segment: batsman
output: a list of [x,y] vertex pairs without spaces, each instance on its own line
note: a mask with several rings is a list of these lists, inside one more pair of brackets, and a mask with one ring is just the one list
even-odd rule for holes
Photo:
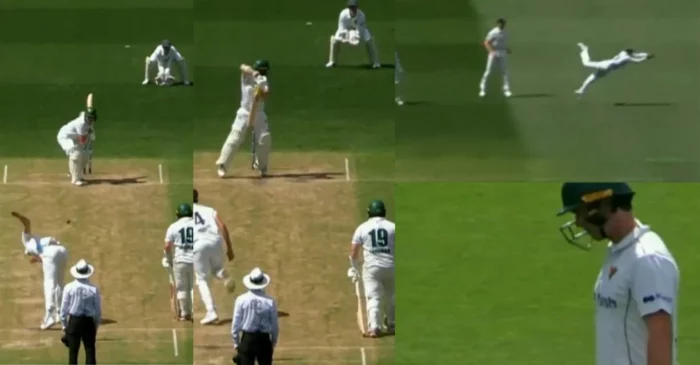
[[97,119],[97,111],[94,107],[93,102],[93,95],[89,94],[87,98],[87,103],[86,110],[80,113],[78,117],[61,127],[57,136],[57,141],[69,159],[69,172],[71,179],[71,183],[77,186],[82,186],[86,184],[83,176],[89,162],[91,166],[92,142],[96,140],[94,124]]
[[[191,204],[184,203],[179,205],[176,211],[177,221],[170,225],[166,232],[164,252],[165,256],[162,261],[163,266],[170,273],[171,289],[173,285],[176,298],[174,315],[181,321],[192,321],[193,307],[192,293],[194,285],[193,251],[194,245],[194,229],[193,210]],[[175,300],[172,298],[173,290],[171,290],[171,301]]]
[[220,156],[216,162],[218,177],[225,177],[227,168],[235,153],[245,137],[244,132],[249,128],[253,128],[253,168],[260,172],[261,177],[266,177],[268,168],[269,156],[271,149],[271,137],[267,117],[264,110],[266,100],[269,94],[269,88],[267,76],[270,68],[269,62],[265,60],[258,60],[251,66],[244,64],[240,65],[241,75],[241,103],[230,132],[222,148]]

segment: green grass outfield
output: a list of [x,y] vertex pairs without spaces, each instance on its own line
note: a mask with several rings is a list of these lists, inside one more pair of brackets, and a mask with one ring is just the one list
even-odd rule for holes
[[[700,130],[697,96],[700,91],[700,73],[696,66],[700,61],[700,44],[694,27],[700,19],[700,5],[694,0],[681,0],[670,6],[654,0],[637,0],[565,2],[555,0],[525,1],[438,1],[397,0],[395,4],[396,18],[396,43],[408,78],[401,88],[407,100],[418,104],[399,110],[396,121],[396,175],[405,178],[458,181],[539,180],[617,178],[641,180],[684,181],[700,178],[700,147],[697,143]],[[500,92],[500,76],[492,79],[487,97],[482,100],[476,95],[487,57],[481,44],[497,17],[506,17],[513,52],[509,60],[512,89],[517,97],[505,101]],[[593,59],[607,59],[628,46],[655,53],[657,58],[647,63],[631,65],[593,84],[583,99],[577,100],[572,93],[589,73],[580,65],[578,41],[587,42]]]

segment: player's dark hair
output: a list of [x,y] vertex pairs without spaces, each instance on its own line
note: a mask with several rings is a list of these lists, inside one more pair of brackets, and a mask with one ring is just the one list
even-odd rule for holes
[[506,24],[506,20],[503,18],[499,18],[496,23],[501,25],[505,25]]
[[633,194],[626,194],[622,195],[614,195],[611,199],[611,205],[613,210],[619,209],[628,212],[632,210],[632,204]]
[[194,203],[198,203],[198,191],[195,189],[193,189],[193,201]]

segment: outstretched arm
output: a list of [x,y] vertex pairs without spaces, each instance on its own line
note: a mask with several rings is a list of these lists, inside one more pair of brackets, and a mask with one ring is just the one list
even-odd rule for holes
[[634,62],[639,63],[653,58],[654,56],[653,54],[649,53],[642,52],[638,52],[630,56],[630,59]]

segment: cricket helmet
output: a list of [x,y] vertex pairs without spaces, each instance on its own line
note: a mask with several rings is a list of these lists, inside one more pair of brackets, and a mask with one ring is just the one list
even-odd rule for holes
[[[599,213],[598,208],[601,202],[608,199],[612,201],[614,209],[623,202],[629,204],[635,193],[627,183],[621,182],[567,182],[562,185],[561,192],[562,209],[556,215],[561,216],[568,213],[573,213],[581,207],[587,207],[586,212],[587,216],[584,219],[599,229],[602,237],[606,237],[603,226],[608,220]],[[578,242],[590,233],[585,230],[581,230],[577,229],[575,220],[570,220],[560,227],[560,231],[567,242],[585,250],[589,250],[592,246],[590,242],[584,243]]]
[[97,111],[95,108],[89,107],[85,110],[84,117],[86,120],[89,119],[96,121],[97,119]]
[[172,42],[169,40],[166,39],[161,42],[161,46],[166,49],[168,49],[172,47]]
[[367,209],[368,216],[371,218],[372,217],[385,217],[386,215],[386,210],[384,202],[381,200],[374,200],[372,201],[371,201]]
[[193,216],[193,212],[192,207],[190,204],[186,203],[181,203],[177,208],[176,212],[176,216],[179,218],[188,217],[192,217]]
[[347,6],[350,7],[358,7],[359,5],[359,1],[357,0],[348,0]]
[[270,68],[270,66],[269,61],[262,59],[260,60],[256,60],[254,63],[252,68],[257,71],[262,75],[266,75]]

